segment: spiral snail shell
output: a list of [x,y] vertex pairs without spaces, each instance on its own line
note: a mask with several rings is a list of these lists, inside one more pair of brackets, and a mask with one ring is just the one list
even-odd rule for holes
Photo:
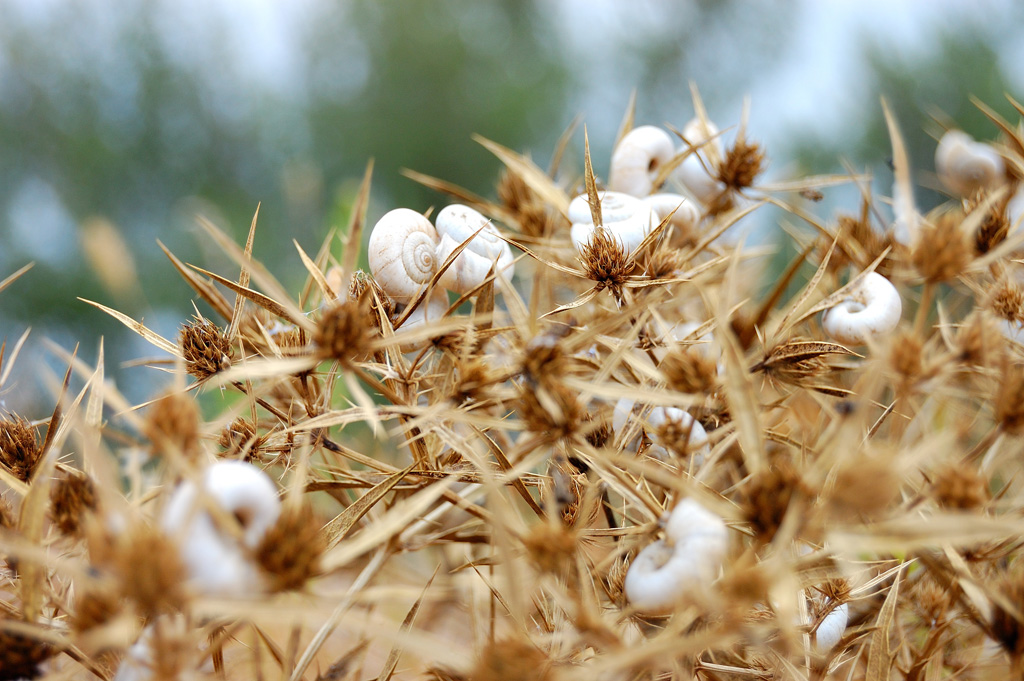
[[376,224],[369,239],[368,250],[369,265],[374,277],[383,290],[398,302],[408,302],[421,286],[430,280],[439,265],[437,250],[439,238],[434,226],[422,215],[410,209],[398,208],[386,213]]
[[672,137],[666,131],[654,126],[642,126],[633,129],[623,137],[615,149],[611,161],[608,188],[613,191],[621,192],[638,197],[645,197],[655,189],[654,183],[663,165],[669,162],[676,153]]
[[720,131],[712,122],[694,118],[684,126],[683,135],[685,142],[696,149],[682,161],[675,174],[697,200],[704,204],[712,203],[725,190],[725,186],[714,177],[724,153],[721,141],[717,136]]

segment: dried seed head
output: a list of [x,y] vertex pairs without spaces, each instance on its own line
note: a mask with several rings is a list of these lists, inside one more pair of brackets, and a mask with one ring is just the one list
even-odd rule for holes
[[54,522],[63,534],[72,536],[79,535],[80,525],[86,513],[96,511],[98,499],[93,481],[85,473],[71,472],[57,479],[52,488],[50,496],[51,504],[51,516]]
[[559,336],[552,333],[545,333],[532,339],[525,347],[522,360],[522,372],[530,382],[546,384],[556,380],[565,375],[567,362],[565,354],[561,345]]
[[648,277],[652,279],[669,279],[675,277],[685,266],[685,260],[681,253],[674,248],[661,248],[654,252],[648,259],[645,266],[645,272]]
[[247,449],[244,460],[249,461],[258,457],[258,449],[259,445],[258,432],[252,422],[243,418],[236,418],[221,431],[218,442],[223,451],[225,456],[234,458],[243,451]]
[[764,168],[766,159],[761,147],[757,142],[748,142],[744,137],[736,138],[734,145],[727,151],[723,160],[718,169],[718,179],[729,188],[735,190],[741,190],[752,186],[758,176]]
[[173,392],[165,395],[150,406],[144,426],[144,434],[151,440],[152,452],[156,456],[172,451],[182,455],[190,462],[197,462],[201,452],[199,441],[200,429],[200,415],[194,400],[187,394],[180,392]]
[[148,618],[164,613],[180,610],[186,601],[185,585],[186,571],[180,559],[178,548],[172,540],[156,529],[138,521],[125,531],[112,538],[114,542],[111,569],[116,576],[123,594],[134,605],[139,615]]
[[597,414],[587,412],[584,418],[584,436],[587,442],[595,448],[600,448],[611,442],[614,437],[614,431],[612,425],[612,411],[610,407],[606,407]]
[[24,482],[28,482],[42,455],[41,447],[36,437],[36,432],[29,422],[16,415],[12,415],[0,421],[0,463],[13,475]]
[[957,211],[945,211],[935,216],[929,221],[923,221],[910,258],[918,272],[929,282],[939,282],[953,279],[962,274],[969,264],[973,256],[973,250],[969,235],[961,228],[963,215]]
[[395,301],[384,291],[373,277],[361,270],[357,270],[352,276],[350,282],[348,296],[349,300],[361,300],[365,297],[370,303],[371,317],[374,327],[381,329],[381,315],[386,316],[392,323],[395,319]]
[[[1007,212],[1007,207],[1011,194],[1007,194],[1005,198],[987,210],[974,236],[974,243],[975,251],[979,254],[987,253],[1005,240],[1012,225],[1012,221]],[[980,209],[987,198],[986,190],[981,190],[968,199],[964,200],[963,211],[968,214]]]
[[179,335],[179,343],[188,373],[201,380],[230,367],[233,350],[232,344],[220,327],[201,316],[196,316],[192,322],[183,325]]
[[[878,230],[874,229],[867,218],[867,212],[860,218],[844,214],[837,217],[836,232],[841,236],[828,264],[828,271],[835,273],[843,270],[851,264],[858,269],[863,269],[880,255],[890,243],[889,239]],[[823,259],[831,246],[831,243],[822,243],[819,249],[819,259]],[[884,261],[877,271],[886,274]]]
[[955,464],[944,467],[936,474],[932,482],[932,495],[940,506],[947,508],[966,510],[971,510],[984,507],[989,498],[987,485],[984,479],[971,467],[963,464]]
[[496,378],[487,360],[480,357],[472,357],[467,360],[455,364],[455,371],[451,373],[452,383],[448,391],[449,399],[456,405],[471,404],[486,401],[489,397],[489,390],[495,382]]
[[828,498],[830,510],[835,517],[848,520],[860,516],[869,518],[882,514],[898,497],[902,480],[887,457],[859,455],[837,465],[836,476]]
[[754,477],[745,488],[743,509],[745,517],[761,542],[769,543],[781,525],[795,496],[810,497],[812,492],[793,465],[784,459],[778,459],[766,469]]
[[326,549],[326,540],[321,530],[322,524],[308,507],[295,506],[284,508],[277,521],[266,534],[256,550],[256,560],[270,578],[270,587],[274,592],[300,589],[310,579],[319,573],[320,558]]
[[110,622],[122,611],[123,603],[113,580],[98,580],[93,584],[78,590],[75,599],[75,609],[70,619],[70,625],[73,631],[81,633]]
[[546,237],[553,231],[553,222],[547,206],[518,174],[506,169],[501,173],[497,186],[497,194],[502,203],[512,214],[522,233],[531,237]]
[[314,336],[314,340],[322,356],[346,362],[358,361],[365,357],[371,350],[375,327],[367,323],[372,314],[368,289],[364,289],[360,297],[338,302],[325,309],[320,319]]
[[578,543],[576,532],[560,523],[539,522],[533,525],[530,530],[522,539],[524,546],[533,564],[542,572],[554,574],[561,574],[574,565]]
[[0,681],[12,681],[20,679],[35,679],[41,674],[37,666],[57,652],[49,645],[23,634],[5,631],[0,624]]
[[516,638],[496,641],[486,646],[483,650],[469,678],[475,681],[548,681],[551,677],[547,656],[529,641]]
[[961,324],[958,329],[954,340],[954,345],[958,352],[958,358],[961,363],[972,366],[982,367],[994,365],[1002,356],[1002,352],[1005,347],[1004,337],[993,319],[987,314],[977,309],[969,315]]
[[15,527],[16,521],[13,509],[8,501],[1,496],[0,497],[0,529],[11,529]]
[[1017,564],[1001,575],[996,584],[996,589],[1008,604],[1012,605],[1013,611],[1008,610],[1000,603],[995,603],[993,608],[991,628],[995,637],[1002,645],[1012,658],[1020,658],[1024,653],[1024,614],[1019,610],[1024,602],[1024,571]]
[[1014,324],[1024,323],[1024,289],[1014,280],[1007,278],[1003,278],[994,287],[987,301],[987,306],[998,317]]
[[551,441],[570,436],[579,428],[585,415],[585,411],[574,391],[559,383],[553,382],[546,386],[542,385],[534,386],[525,385],[520,388],[515,408],[520,418],[533,433],[546,435]]
[[659,368],[669,386],[675,391],[691,394],[712,394],[718,390],[718,371],[717,362],[697,347],[691,346],[677,345],[674,349],[667,353],[660,363]]
[[625,251],[621,243],[607,229],[597,228],[592,234],[588,242],[583,245],[579,258],[586,276],[594,282],[599,290],[609,289],[618,294],[636,265]]
[[995,418],[1005,432],[1014,435],[1024,434],[1024,367],[1017,363],[1005,360],[1002,367],[1000,383],[994,398]]
[[912,596],[909,600],[913,608],[929,627],[944,620],[947,613],[953,605],[954,598],[949,589],[940,584],[930,574],[925,574],[913,585]]

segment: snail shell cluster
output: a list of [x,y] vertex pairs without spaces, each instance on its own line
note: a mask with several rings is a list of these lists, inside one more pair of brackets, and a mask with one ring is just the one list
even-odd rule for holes
[[584,247],[590,243],[592,236],[597,229],[604,229],[617,241],[626,253],[633,253],[649,233],[659,222],[657,215],[647,203],[633,196],[619,192],[607,191],[600,194],[600,201],[603,225],[594,225],[587,195],[581,195],[571,201],[568,210],[568,216],[571,223],[571,239],[578,252],[583,253]]
[[666,522],[666,538],[652,543],[639,552],[628,569],[624,583],[624,591],[629,602],[640,611],[655,614],[670,612],[677,604],[702,592],[717,578],[728,547],[727,529],[723,520],[691,499],[685,499],[676,505]]
[[959,130],[949,130],[941,138],[935,152],[935,166],[941,182],[951,191],[961,196],[968,197],[979,189],[993,189],[1006,181],[1006,169],[1004,160],[992,146],[975,140],[969,135]]
[[[239,461],[220,461],[209,466],[203,474],[199,485],[191,481],[185,481],[176,489],[162,515],[161,524],[163,531],[179,541],[181,556],[187,572],[189,583],[198,593],[221,596],[242,596],[262,588],[262,577],[250,556],[280,515],[280,503],[275,485],[266,474],[251,464]],[[210,513],[208,504],[215,504],[226,514],[225,519],[233,516],[241,526],[242,536],[238,538]]]
[[875,272],[870,272],[851,290],[845,299],[825,312],[822,319],[822,326],[828,336],[842,344],[861,345],[866,343],[868,338],[875,337],[889,332],[896,328],[902,316],[902,304],[898,291],[886,278]]
[[369,265],[375,279],[382,289],[398,302],[406,303],[431,279],[454,249],[481,229],[438,280],[443,287],[461,294],[472,290],[483,282],[494,263],[507,279],[512,277],[514,269],[513,258],[509,245],[501,240],[496,229],[484,216],[469,207],[457,204],[446,207],[438,214],[435,228],[426,217],[409,209],[401,208],[390,211],[377,222],[371,233],[368,246]]

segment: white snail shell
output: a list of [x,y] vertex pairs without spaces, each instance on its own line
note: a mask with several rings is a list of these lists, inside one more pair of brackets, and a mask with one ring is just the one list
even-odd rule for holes
[[719,130],[710,120],[706,123],[695,117],[684,126],[683,133],[686,142],[696,148],[682,162],[674,174],[685,186],[697,200],[704,204],[709,204],[725,191],[725,185],[718,180],[714,176],[724,153],[722,143],[718,136]]
[[624,591],[629,602],[639,610],[653,614],[669,612],[681,601],[694,597],[707,588],[717,577],[727,550],[728,539],[726,526],[722,519],[691,499],[684,499],[673,509],[666,526],[666,539],[654,542],[643,549],[631,563],[624,581]]
[[979,189],[991,189],[1005,182],[1006,176],[1005,162],[996,150],[988,144],[976,141],[969,135],[959,130],[949,130],[941,138],[935,152],[935,164],[938,175],[943,184],[954,193],[967,197]]
[[849,613],[848,603],[842,603],[826,615],[819,625],[815,633],[815,644],[818,652],[823,653],[830,651],[840,641],[848,623]]
[[431,278],[438,268],[437,253],[439,237],[433,225],[422,215],[410,209],[400,208],[388,212],[377,222],[371,233],[368,245],[368,259],[372,274],[382,289],[398,302],[406,302]]
[[496,271],[502,271],[505,278],[510,279],[514,272],[514,259],[508,244],[499,237],[497,230],[487,218],[472,208],[459,204],[452,204],[438,212],[435,222],[440,241],[437,251],[438,268],[462,242],[477,234],[440,278],[439,283],[447,289],[463,294],[479,286],[485,279],[493,263],[497,260]]
[[[655,213],[646,203],[635,197],[619,192],[607,191],[600,194],[603,228],[609,232],[627,254],[632,253],[659,222]],[[582,253],[585,245],[589,244],[593,234],[597,228],[593,223],[587,195],[582,195],[573,199],[569,206],[568,217],[572,224],[571,238],[578,252]]]
[[695,465],[699,466],[703,463],[704,457],[711,451],[706,431],[700,422],[696,421],[687,411],[673,407],[653,407],[647,419],[647,433],[655,443],[647,452],[650,456],[659,459],[667,458],[668,453],[664,446],[658,442],[657,431],[659,427],[671,422],[676,423],[681,430],[689,429],[689,435],[687,441],[687,447]]
[[[238,461],[220,461],[208,467],[201,479],[202,493],[192,481],[185,481],[176,489],[162,516],[161,526],[164,532],[179,540],[181,555],[191,585],[201,594],[240,596],[259,589],[263,583],[260,573],[249,557],[280,515],[280,503],[275,485],[267,475],[251,464]],[[208,495],[210,501],[238,519],[242,527],[242,536],[240,541],[219,525],[205,508],[203,495]]]
[[611,161],[608,186],[609,190],[621,192],[638,197],[648,196],[654,189],[654,183],[662,166],[671,160],[676,153],[672,137],[666,131],[654,126],[640,126],[627,133],[615,148]]
[[653,209],[660,221],[671,215],[670,224],[686,232],[692,229],[700,220],[701,211],[690,199],[681,195],[672,193],[658,193],[644,197],[643,201]]
[[823,330],[832,338],[840,343],[855,345],[862,345],[870,338],[890,332],[898,326],[902,313],[902,304],[898,291],[886,278],[875,272],[870,272],[849,293],[846,299],[825,312],[822,319]]

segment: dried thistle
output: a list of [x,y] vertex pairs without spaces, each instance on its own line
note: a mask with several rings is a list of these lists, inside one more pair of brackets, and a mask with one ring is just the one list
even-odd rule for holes
[[1024,289],[1014,280],[1004,277],[993,288],[986,302],[988,308],[998,317],[1016,325],[1024,324]]
[[373,313],[371,317],[374,327],[381,330],[381,314],[393,323],[396,316],[396,306],[394,301],[380,286],[374,278],[363,271],[358,269],[351,277],[348,294],[349,300],[362,300],[366,298],[370,303]]
[[[1009,233],[1012,223],[1007,211],[1007,207],[1012,194],[1008,193],[1005,198],[987,210],[974,236],[974,245],[976,253],[981,254],[987,253],[1004,241]],[[963,212],[969,215],[976,210],[980,210],[987,199],[985,190],[981,190],[963,202]]]
[[578,546],[578,539],[575,531],[560,523],[539,522],[534,524],[523,538],[523,544],[532,562],[540,571],[553,574],[563,574],[565,570],[570,569],[575,563]]
[[547,333],[533,338],[524,349],[522,357],[522,372],[527,379],[534,383],[548,384],[565,375],[567,368],[567,359],[557,334]]
[[1008,609],[1000,602],[994,603],[991,626],[993,635],[1018,665],[1024,653],[1024,614],[1019,609],[1024,600],[1024,572],[1018,564],[999,575],[995,590],[1002,596],[1004,602],[1010,605],[1013,609]]
[[1024,366],[1010,360],[1004,360],[999,384],[993,400],[996,420],[1004,431],[1010,434],[1017,435],[1024,433]]
[[257,429],[251,421],[243,418],[236,418],[222,430],[218,440],[219,445],[226,456],[233,457],[239,454],[248,446],[245,460],[253,459],[258,450],[259,442]]
[[70,624],[73,631],[82,633],[111,622],[121,611],[123,607],[123,601],[113,580],[97,580],[94,584],[83,588],[76,594],[74,611],[70,619]]
[[37,439],[35,430],[28,421],[15,414],[0,421],[0,464],[7,468],[12,475],[25,482],[29,481],[42,455],[41,446]]
[[275,524],[266,534],[255,552],[256,560],[270,579],[270,586],[273,591],[299,590],[309,580],[319,573],[319,561],[326,548],[326,540],[321,530],[322,524],[316,518],[309,507],[291,506],[284,509]]
[[158,530],[141,521],[137,521],[124,532],[113,538],[114,544],[109,567],[118,580],[123,595],[133,604],[140,615],[149,618],[162,613],[180,611],[186,601],[185,583],[186,571],[179,557],[179,550],[173,541]]
[[81,522],[85,514],[96,510],[98,502],[95,485],[91,479],[85,473],[70,472],[57,479],[51,490],[50,498],[51,504],[51,516],[55,524],[64,535],[74,536],[79,534]]
[[200,418],[198,408],[190,396],[181,392],[173,392],[165,395],[156,401],[150,406],[144,426],[144,432],[151,442],[153,455],[158,456],[170,450],[182,455],[190,462],[196,463],[201,452],[199,443],[200,427]]
[[964,272],[971,261],[973,254],[969,235],[961,228],[963,215],[955,211],[945,211],[922,223],[911,254],[911,261],[918,272],[929,282],[940,282],[954,279]]
[[985,480],[972,468],[963,464],[953,464],[940,469],[932,481],[931,493],[939,505],[945,508],[968,510],[983,508],[989,500],[988,488]]
[[20,679],[35,679],[41,675],[37,666],[57,652],[49,645],[23,634],[5,631],[0,626],[0,681],[16,681]]
[[665,355],[660,364],[659,368],[667,383],[671,388],[682,393],[695,394],[712,394],[719,388],[717,362],[699,348],[694,346],[677,345]]
[[368,287],[359,298],[343,300],[335,303],[323,311],[314,336],[314,341],[318,348],[321,356],[345,362],[353,362],[361,360],[371,351],[371,345],[374,338],[374,325],[367,323],[372,315]]
[[497,184],[497,195],[505,207],[513,214],[521,232],[529,237],[540,238],[548,236],[553,229],[553,223],[550,212],[547,206],[518,174],[507,169],[502,171]]
[[192,322],[183,325],[179,335],[179,343],[187,372],[201,381],[230,367],[234,351],[231,342],[220,327],[201,316],[196,316]]
[[834,482],[828,496],[829,508],[834,517],[849,521],[857,517],[871,518],[881,515],[897,499],[902,481],[889,460],[880,456],[859,455],[837,465]]
[[473,681],[548,681],[551,677],[548,657],[533,644],[526,640],[516,638],[495,641],[485,647],[469,677]]
[[980,310],[975,310],[960,324],[954,339],[954,344],[959,362],[965,365],[979,367],[992,366],[1000,361],[1005,347],[1004,337],[991,316]]
[[726,153],[718,169],[718,179],[731,190],[741,190],[753,186],[757,176],[764,170],[766,158],[760,145],[755,142],[749,142],[743,137],[738,137],[733,145]]
[[622,245],[608,230],[597,228],[582,249],[579,258],[586,276],[595,282],[598,290],[610,289],[618,298],[629,276],[635,267],[635,262],[629,258]]
[[813,493],[809,486],[805,484],[799,472],[791,463],[783,459],[779,459],[751,480],[744,490],[743,513],[759,540],[769,544],[781,525],[795,497],[810,499]]
[[521,387],[515,405],[516,412],[529,430],[535,433],[544,435],[551,440],[569,437],[579,428],[585,415],[585,411],[575,392],[559,383],[552,383],[547,386],[534,386],[525,385]]

